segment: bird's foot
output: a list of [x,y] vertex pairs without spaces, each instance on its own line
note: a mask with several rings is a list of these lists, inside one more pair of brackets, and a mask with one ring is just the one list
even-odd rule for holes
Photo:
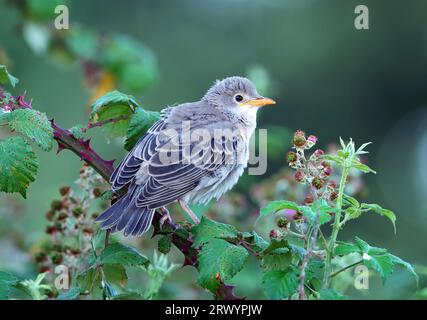
[[160,226],[161,227],[162,227],[164,223],[168,220],[171,224],[173,221],[171,217],[169,212],[166,207],[161,207],[160,210],[161,211],[163,216],[161,217],[159,222]]
[[200,223],[200,219],[197,216],[185,202],[181,200],[178,201],[183,210],[189,215],[192,220],[193,220],[194,224],[198,224]]

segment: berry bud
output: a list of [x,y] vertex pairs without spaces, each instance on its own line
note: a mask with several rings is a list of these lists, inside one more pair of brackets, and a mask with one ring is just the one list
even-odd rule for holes
[[61,201],[59,200],[56,200],[52,201],[51,205],[51,209],[57,211],[62,209],[63,207],[63,205]]
[[333,190],[337,188],[337,184],[336,181],[332,180],[329,180],[328,183],[328,188],[333,189]]
[[50,258],[51,258],[53,263],[56,264],[60,264],[62,262],[63,258],[61,253],[57,252],[53,252],[50,254]]
[[57,231],[59,231],[53,226],[47,226],[45,230],[45,231],[47,234],[51,235]]
[[102,194],[102,190],[99,188],[94,188],[93,190],[93,194],[95,198],[97,198],[101,196]]
[[80,207],[76,207],[72,212],[73,214],[76,218],[80,216],[83,212],[83,209]]
[[313,203],[314,199],[312,195],[307,195],[305,199],[305,203],[308,204],[309,204]]
[[318,149],[314,151],[313,156],[317,157],[318,158],[322,156],[323,154],[324,156],[324,151],[320,149]]
[[331,175],[333,171],[331,167],[326,167],[323,169],[323,173],[327,176],[330,176]]
[[307,139],[307,143],[306,148],[308,149],[314,146],[317,142],[317,137],[313,135],[310,135]]
[[303,171],[301,170],[297,170],[294,176],[294,177],[297,182],[303,182],[305,178],[305,175]]
[[297,130],[294,134],[292,142],[293,143],[295,147],[300,148],[304,147],[306,143],[305,133],[302,131],[301,130]]
[[288,224],[288,220],[286,218],[280,217],[282,218],[279,218],[277,222],[277,226],[280,228],[286,228]]
[[287,154],[287,162],[289,163],[293,163],[297,161],[297,154],[295,152],[289,151]]
[[330,201],[334,201],[338,196],[338,192],[335,191],[331,193],[330,196]]
[[65,187],[61,187],[59,191],[59,193],[62,195],[60,196],[64,196],[68,195],[71,189],[69,186],[63,186]]
[[46,258],[47,257],[45,253],[43,252],[39,252],[35,254],[34,259],[37,263],[39,263],[43,262]]
[[279,239],[280,237],[278,230],[272,229],[274,230],[271,230],[269,235],[272,240],[274,239],[275,240]]
[[58,216],[58,220],[61,221],[65,220],[68,216],[65,212],[61,212]]
[[50,221],[52,221],[55,215],[55,212],[53,210],[49,210],[45,215],[46,219]]
[[321,189],[323,186],[323,182],[319,177],[315,177],[312,181],[313,188],[314,186],[317,189]]

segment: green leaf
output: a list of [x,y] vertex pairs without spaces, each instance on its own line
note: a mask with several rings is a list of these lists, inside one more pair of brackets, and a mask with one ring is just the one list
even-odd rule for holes
[[337,291],[333,289],[321,289],[319,293],[320,293],[320,299],[323,300],[346,300],[347,298],[343,295]]
[[30,109],[19,109],[15,110],[7,115],[9,125],[11,129],[24,135],[35,142],[35,143],[45,151],[49,151],[52,147],[53,137],[53,129],[45,113]]
[[314,225],[316,221],[316,217],[318,214],[318,221],[319,225],[323,225],[331,220],[331,213],[337,212],[336,208],[330,207],[324,199],[317,199],[309,206],[299,206],[299,210],[308,220],[310,224]]
[[248,244],[249,244],[252,249],[256,252],[260,252],[266,249],[269,245],[269,243],[254,231],[250,231],[252,232],[244,232],[243,235],[244,241]]
[[202,245],[208,242],[213,239],[232,239],[238,237],[238,231],[234,226],[222,223],[220,223],[203,216],[200,223],[192,228],[192,231],[195,236],[194,243],[195,247]]
[[81,292],[84,292],[88,291],[92,293],[95,290],[100,288],[101,284],[101,276],[99,271],[98,273],[98,269],[94,267],[91,267],[77,275],[76,280],[76,284],[81,290]]
[[359,208],[360,206],[360,204],[358,200],[353,197],[350,196],[346,194],[344,194],[343,197],[344,203],[345,205],[354,207]]
[[20,280],[17,277],[10,273],[2,271],[0,271],[0,300],[5,300],[10,298],[10,292],[13,287],[18,284]]
[[382,278],[383,282],[385,282],[387,278],[391,275],[394,269],[394,264],[392,258],[387,254],[382,254],[384,255],[379,255],[365,256],[363,260],[364,265],[371,269],[372,269],[378,272]]
[[295,293],[298,286],[298,275],[295,270],[291,268],[287,268],[286,270],[275,270],[266,272],[263,276],[262,285],[266,295],[269,299],[278,300],[287,298],[291,296]]
[[19,81],[16,77],[12,76],[7,70],[6,66],[2,65],[0,65],[0,84],[10,84],[14,88]]
[[125,267],[121,264],[104,264],[102,268],[106,279],[109,282],[113,284],[119,285],[120,287],[124,287],[127,283],[128,282],[128,278]]
[[352,162],[352,167],[356,169],[365,173],[372,173],[376,174],[376,171],[375,171],[368,166],[364,164],[363,164],[358,160],[354,159]]
[[199,274],[198,281],[201,286],[207,289],[215,293],[221,280],[224,282],[233,278],[243,267],[248,257],[248,252],[243,247],[234,245],[224,240],[218,239],[213,239],[204,245],[198,255],[199,261]]
[[74,300],[78,298],[81,293],[81,289],[79,287],[75,286],[73,288],[72,286],[69,290],[65,291],[62,292],[58,295],[57,300]]
[[164,254],[168,254],[171,248],[172,241],[171,236],[168,235],[163,237],[158,241],[158,251]]
[[133,97],[117,91],[112,91],[97,99],[92,106],[91,119],[92,123],[97,123],[111,120],[113,122],[106,123],[102,126],[111,137],[118,137],[125,136],[130,123],[130,119],[138,105]]
[[359,253],[363,252],[360,248],[360,247],[354,244],[342,242],[337,242],[338,244],[336,248],[335,249],[335,253],[336,255],[341,256],[347,255],[353,253]]
[[311,259],[307,265],[306,272],[306,281],[309,281],[315,278],[321,281],[323,280],[324,274],[324,269],[325,265],[324,261],[316,260]]
[[149,264],[149,260],[135,249],[124,245],[119,243],[115,243],[108,245],[101,254],[98,259],[101,264],[120,264],[124,266],[146,266]]
[[160,113],[157,112],[147,111],[141,108],[136,108],[135,113],[132,117],[126,134],[125,149],[130,151],[137,142],[148,130],[154,123],[160,119]]
[[367,210],[372,211],[383,216],[387,218],[392,222],[394,228],[395,234],[396,232],[396,228],[395,224],[396,220],[396,217],[393,211],[386,209],[383,208],[377,204],[372,204],[362,203],[361,205],[361,209],[363,210]]
[[364,265],[378,272],[384,282],[392,273],[395,265],[399,265],[403,267],[413,275],[418,283],[418,276],[411,264],[392,254],[388,253],[386,249],[371,246],[365,241],[357,237],[355,239],[355,244],[339,242],[335,250],[336,255],[341,256],[353,253],[359,253],[362,257]]
[[26,13],[28,14],[33,18],[39,20],[47,20],[55,18],[55,10],[56,6],[61,5],[67,5],[69,1],[65,0],[25,0],[26,9]]
[[327,160],[334,162],[338,165],[342,165],[343,161],[343,159],[339,156],[332,155],[326,154],[321,156],[322,159]]
[[283,270],[291,264],[292,260],[292,252],[289,245],[288,241],[283,239],[281,240],[275,240],[273,239],[269,245],[260,253],[262,260],[261,264],[264,269],[269,270]]
[[298,212],[299,208],[299,206],[295,203],[291,201],[279,200],[277,201],[272,201],[268,203],[268,205],[260,210],[260,216],[264,216],[273,213],[273,214],[285,209],[289,209],[294,210]]
[[418,286],[419,277],[414,268],[411,264],[396,256],[392,254],[389,254],[394,264],[396,264],[401,266],[404,268],[414,276],[417,283]]
[[78,139],[83,139],[84,137],[84,131],[86,128],[86,126],[81,124],[77,124],[69,129],[69,130],[74,137]]
[[34,181],[38,168],[37,158],[30,145],[21,137],[13,137],[0,142],[0,191],[9,192],[7,193],[19,192],[26,199],[26,190],[30,183]]

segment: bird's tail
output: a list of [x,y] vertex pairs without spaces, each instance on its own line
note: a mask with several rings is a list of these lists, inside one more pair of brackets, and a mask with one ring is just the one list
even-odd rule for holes
[[101,222],[101,229],[111,229],[112,233],[124,230],[123,232],[124,236],[140,236],[148,230],[151,224],[155,210],[144,207],[137,207],[129,195],[125,195],[95,219],[96,222]]

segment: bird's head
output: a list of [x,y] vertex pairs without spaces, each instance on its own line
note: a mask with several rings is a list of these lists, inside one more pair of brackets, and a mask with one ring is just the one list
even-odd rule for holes
[[272,99],[261,96],[257,91],[255,86],[249,79],[242,77],[235,76],[233,77],[229,77],[215,83],[207,92],[203,98],[203,100],[216,107],[234,111],[239,113],[244,112],[255,112],[260,107],[277,103]]

